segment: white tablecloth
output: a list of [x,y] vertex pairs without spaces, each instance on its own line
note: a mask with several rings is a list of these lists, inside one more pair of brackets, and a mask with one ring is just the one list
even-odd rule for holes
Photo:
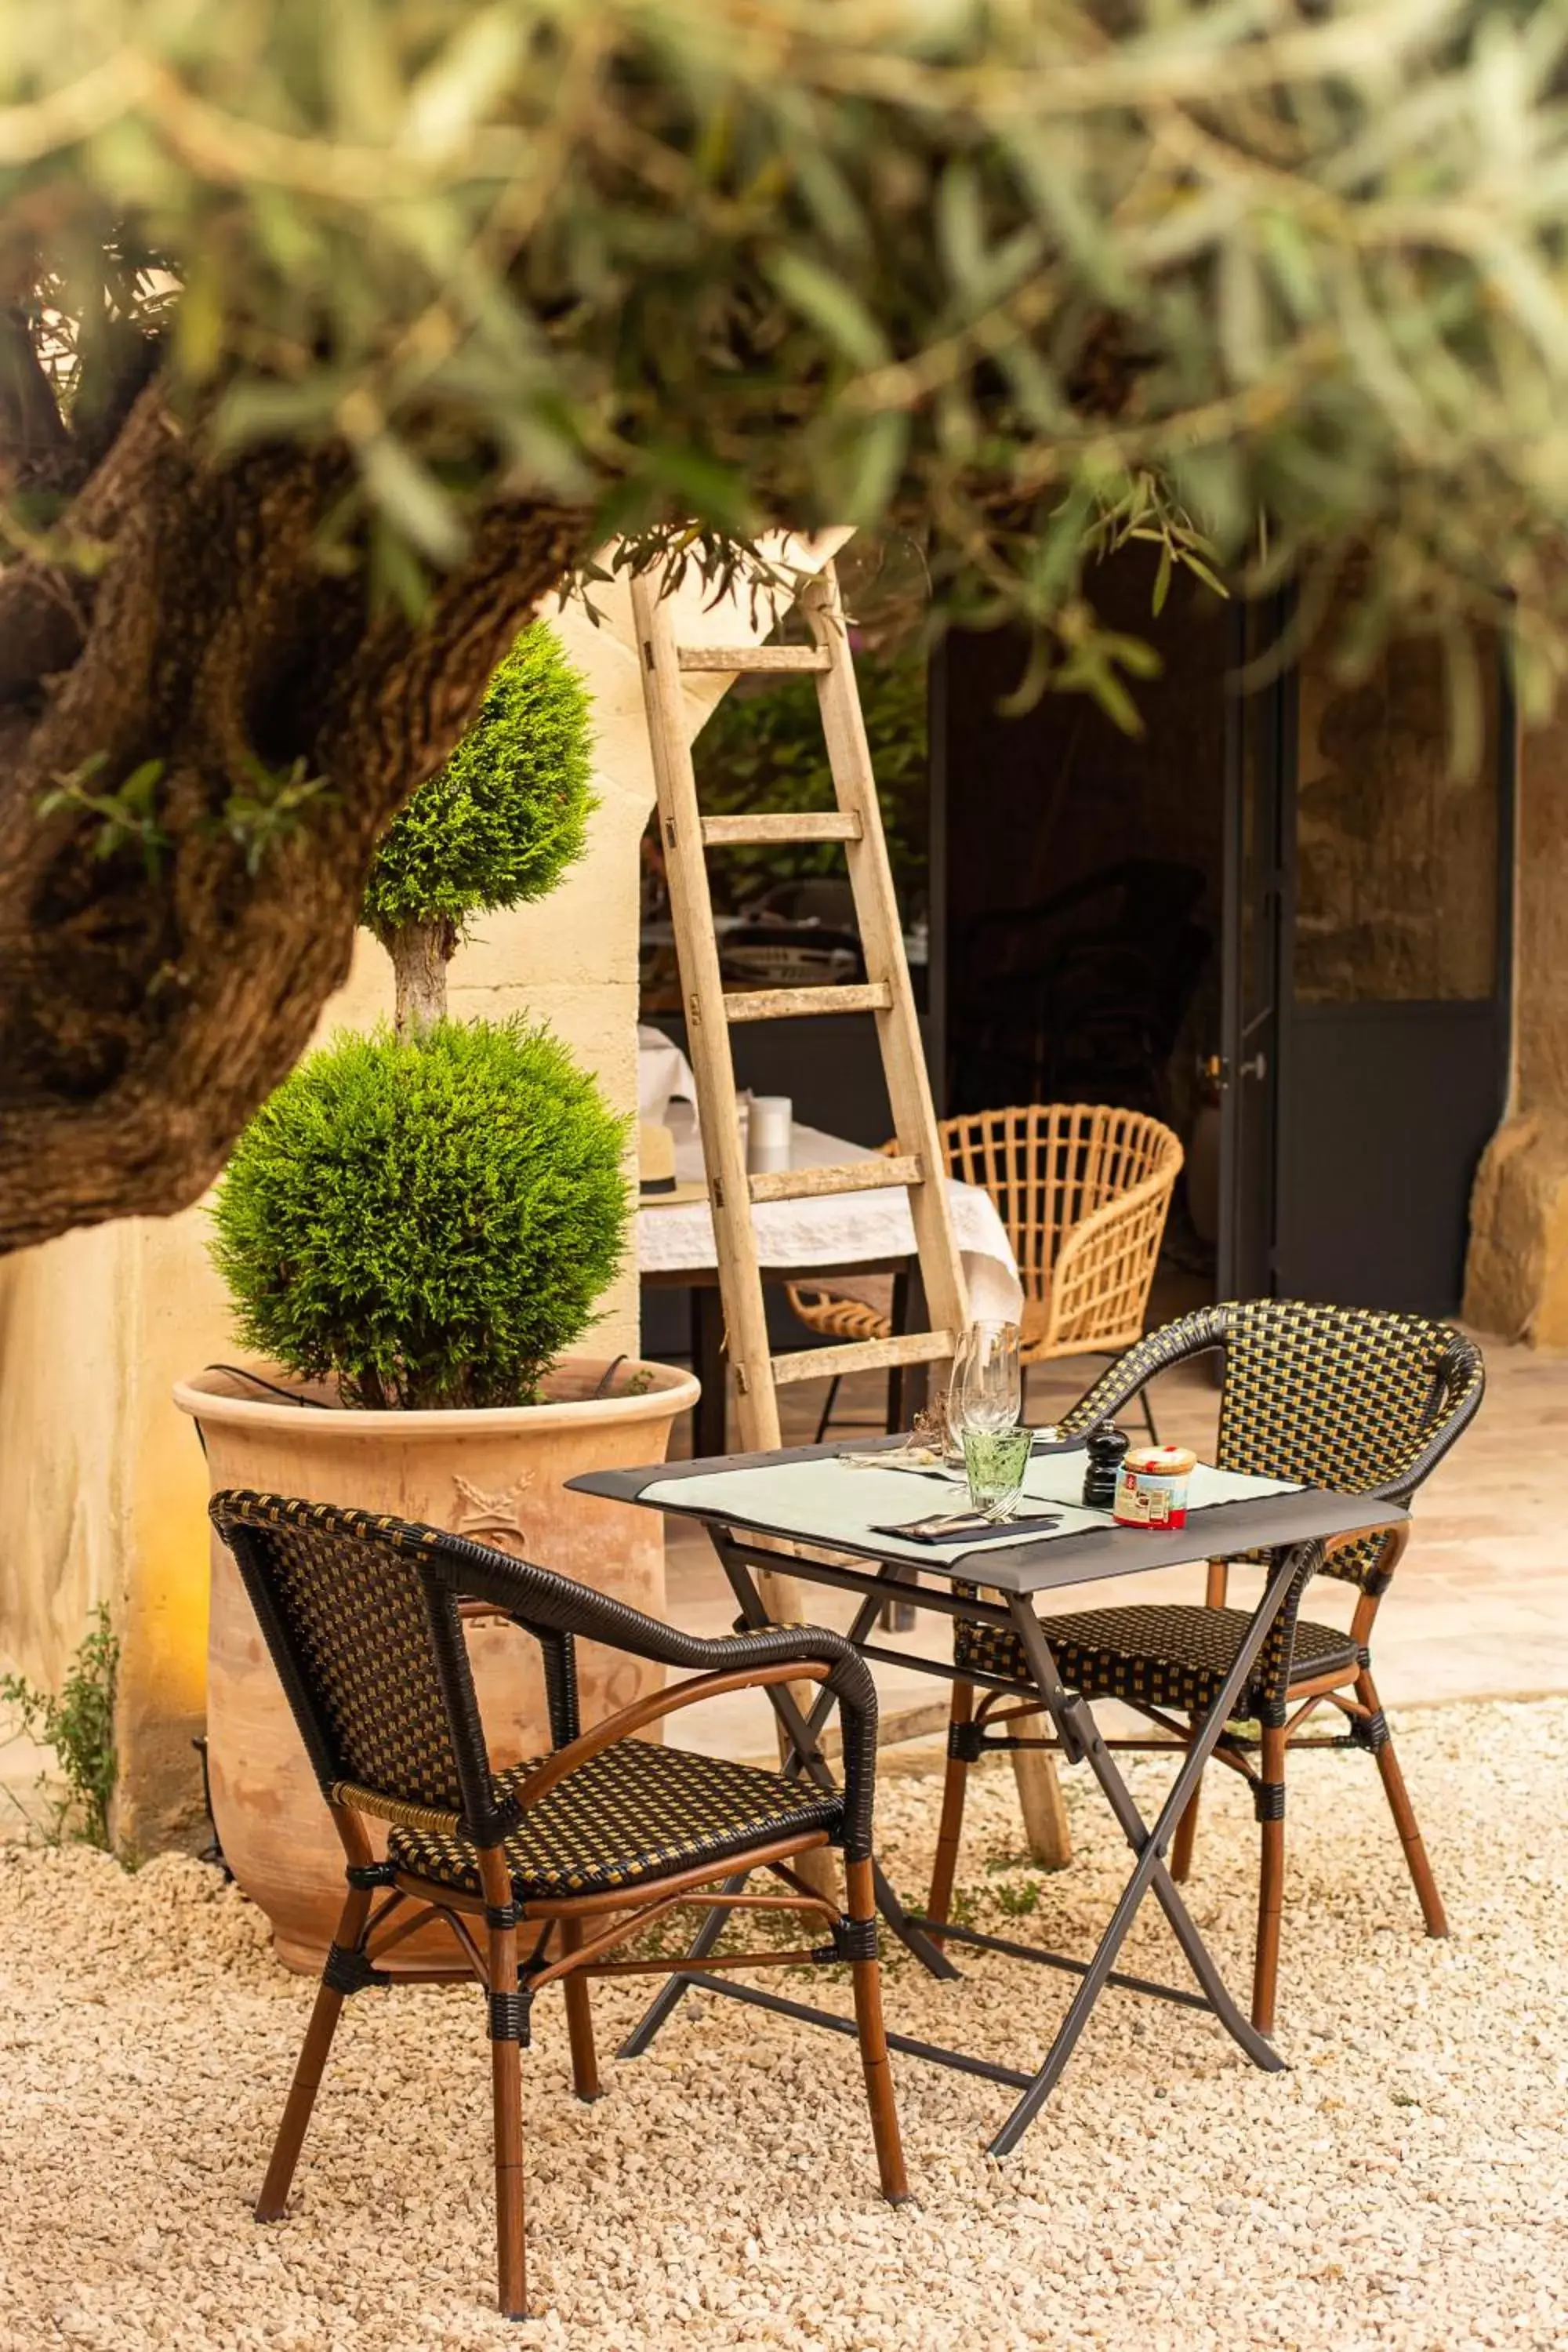
[[[761,1204],[752,1211],[762,1264],[765,1269],[806,1269],[912,1256],[915,1244],[907,1193],[900,1186],[857,1193]],[[989,1195],[980,1188],[947,1180],[973,1318],[1016,1319],[1021,1313],[1022,1291],[1005,1229]],[[710,1208],[705,1200],[640,1208],[637,1219],[638,1263],[644,1273],[676,1274],[715,1265]],[[798,1167],[837,1164],[868,1158],[867,1148],[798,1124],[793,1133],[792,1165]],[[700,1181],[704,1174],[700,1140],[692,1120],[674,1118],[679,1177]],[[889,1278],[835,1281],[834,1288],[889,1305]]]

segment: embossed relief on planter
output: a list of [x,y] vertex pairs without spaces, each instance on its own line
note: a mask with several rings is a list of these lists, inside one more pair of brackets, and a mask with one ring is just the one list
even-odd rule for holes
[[507,1487],[495,1491],[485,1490],[459,1475],[454,1474],[455,1500],[451,1531],[482,1543],[522,1555],[527,1546],[521,1516],[522,1505],[535,1485],[532,1471],[524,1471]]

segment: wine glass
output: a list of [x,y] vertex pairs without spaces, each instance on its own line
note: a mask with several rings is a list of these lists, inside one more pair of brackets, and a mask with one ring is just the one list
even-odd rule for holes
[[972,1323],[965,1336],[961,1361],[953,1367],[960,1391],[960,1446],[963,1428],[994,1433],[1015,1427],[1020,1420],[1022,1402],[1018,1325],[1011,1321],[983,1319]]
[[969,1363],[975,1341],[975,1326],[970,1325],[959,1338],[951,1360],[948,1382],[942,1401],[947,1440],[944,1461],[948,1471],[962,1475],[964,1467],[963,1439],[967,1405],[966,1392]]

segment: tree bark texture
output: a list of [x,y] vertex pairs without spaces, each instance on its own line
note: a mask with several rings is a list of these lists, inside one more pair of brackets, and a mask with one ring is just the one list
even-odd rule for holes
[[[213,1180],[244,1119],[300,1055],[326,996],[345,979],[367,865],[387,823],[455,743],[510,639],[582,551],[584,515],[517,500],[495,502],[475,523],[468,556],[435,585],[421,620],[372,598],[363,569],[332,570],[320,560],[320,528],[352,480],[341,451],[265,448],[215,465],[171,414],[156,379],[142,390],[67,516],[71,530],[106,551],[97,570],[19,562],[0,575],[0,1250],[37,1243],[80,1223],[185,1206]],[[74,802],[41,816],[39,801],[64,779],[108,795],[146,761],[161,762],[152,807],[156,840],[121,839],[107,856],[103,818]],[[288,829],[260,846],[233,825],[236,807],[289,774],[323,782]]]
[[395,977],[395,1027],[399,1039],[412,1040],[444,1018],[447,1010],[447,970],[457,943],[454,927],[448,921],[405,924],[394,933],[388,944]]

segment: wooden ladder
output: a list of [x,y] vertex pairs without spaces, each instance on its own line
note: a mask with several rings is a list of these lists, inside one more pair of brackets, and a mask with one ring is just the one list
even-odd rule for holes
[[[772,1451],[782,1442],[776,1390],[788,1382],[874,1369],[948,1362],[968,1318],[966,1292],[847,630],[835,569],[830,562],[797,596],[813,640],[809,646],[679,645],[659,567],[633,575],[632,602],[657,788],[657,803],[713,1223],[728,1362],[734,1374],[742,1451]],[[849,1193],[897,1184],[907,1188],[930,1328],[878,1340],[772,1354],[752,1208],[766,1202]],[[740,1134],[730,1028],[749,1021],[840,1015],[867,1010],[874,1013],[897,1150],[837,1166],[748,1175]],[[864,983],[726,992],[721,978],[706,855],[720,845],[829,841],[844,844],[866,974]],[[834,811],[703,817],[699,803],[681,679],[691,672],[814,675],[835,793]],[[1029,1843],[1038,1860],[1058,1867],[1071,1856],[1066,1813],[1051,1758],[1022,1748],[1012,1752]],[[776,1622],[800,1622],[803,1598],[795,1580],[779,1573],[763,1579],[764,1601]]]
[[[965,1289],[847,626],[835,571],[830,562],[798,595],[814,642],[804,646],[678,645],[673,608],[657,568],[635,575],[631,589],[658,794],[658,811],[712,1213],[720,1286],[743,1451],[773,1450],[781,1444],[777,1388],[796,1381],[949,1360],[968,1317]],[[761,1202],[849,1193],[892,1185],[908,1189],[930,1329],[858,1343],[772,1354],[752,1208]],[[839,1165],[747,1175],[740,1133],[730,1028],[752,1021],[842,1015],[869,1010],[875,1020],[897,1150]],[[706,852],[729,844],[843,843],[867,976],[861,984],[726,992],[721,979]],[[837,803],[833,812],[704,817],[700,809],[680,679],[691,671],[814,675]]]

